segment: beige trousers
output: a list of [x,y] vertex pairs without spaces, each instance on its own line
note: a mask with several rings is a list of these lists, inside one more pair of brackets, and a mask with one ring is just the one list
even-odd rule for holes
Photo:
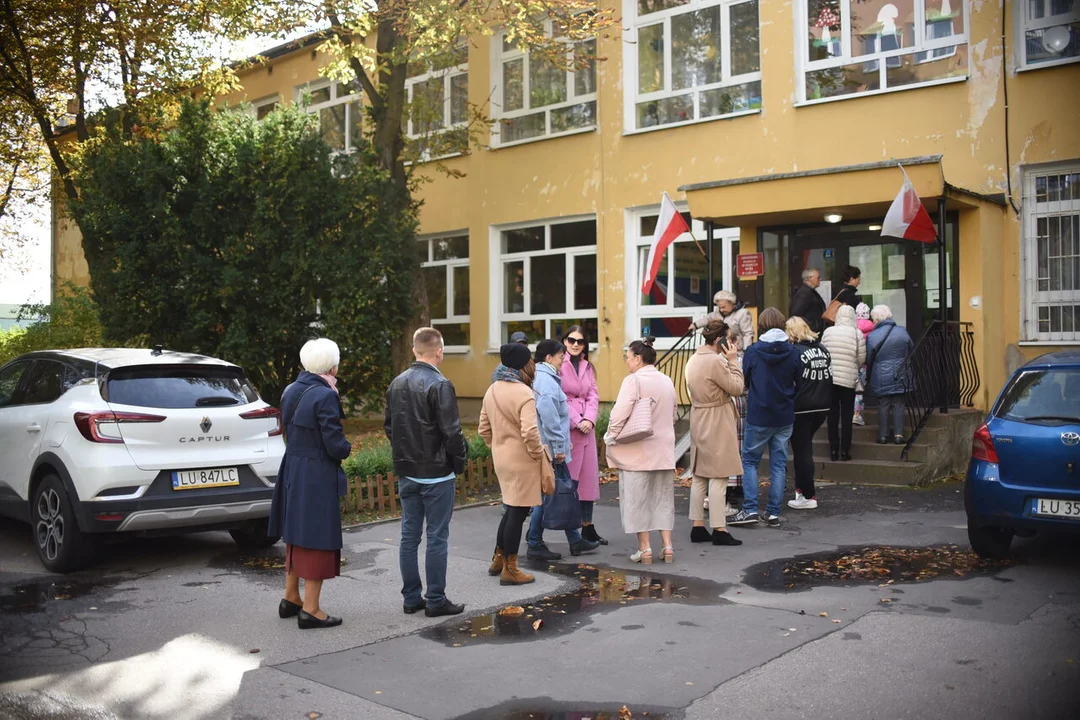
[[709,527],[716,529],[724,529],[726,525],[726,493],[728,482],[728,478],[703,478],[695,475],[692,479],[690,501],[690,512],[689,516],[692,521],[705,522],[704,501],[707,493],[709,504]]

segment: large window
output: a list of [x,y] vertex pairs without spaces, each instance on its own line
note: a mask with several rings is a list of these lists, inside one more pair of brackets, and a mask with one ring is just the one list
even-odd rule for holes
[[449,350],[466,350],[470,344],[469,238],[466,233],[421,237],[419,248],[421,266],[425,282],[431,324],[443,334],[444,344]]
[[[493,143],[502,145],[593,129],[597,125],[596,40],[567,44],[566,70],[551,62],[523,51],[499,32],[493,40],[495,90],[492,105],[498,122]],[[553,24],[549,19],[546,32],[551,36]]]
[[1029,170],[1025,177],[1024,201],[1024,340],[1038,342],[1080,342],[1080,164]]
[[[739,252],[739,228],[715,229],[710,241],[703,222],[691,219],[688,212],[681,213],[691,227],[691,235],[683,235],[671,245],[662,258],[657,276],[648,294],[642,294],[641,288],[651,240],[658,219],[657,210],[640,210],[628,213],[628,259],[626,285],[626,297],[635,301],[627,310],[627,339],[650,335],[657,337],[657,347],[668,347],[687,331],[694,318],[712,310],[712,296],[720,289],[734,290],[737,277],[734,271],[735,259]],[[711,242],[712,286],[709,285],[709,246]]]
[[625,0],[627,16],[635,18],[625,45],[626,85],[634,90],[627,93],[627,126],[638,130],[705,120],[757,111],[761,108],[761,78],[758,0]]
[[797,0],[798,26],[806,39],[800,43],[801,81],[798,86],[800,101],[808,102],[915,87],[966,78],[968,73],[966,0]]
[[351,152],[363,144],[363,112],[360,93],[347,84],[338,82],[318,81],[297,88],[297,100],[306,103],[307,111],[318,114],[322,136],[332,149],[338,152]]
[[515,331],[524,331],[533,343],[544,338],[560,336],[570,325],[579,324],[586,328],[590,338],[595,342],[597,335],[597,283],[596,222],[594,218],[588,218],[498,229],[495,240],[498,244],[500,292],[493,295],[492,302],[498,304],[498,312],[494,313],[500,323],[494,345],[504,342]]
[[1018,66],[1028,69],[1063,64],[1080,60],[1080,0],[1024,0],[1017,4],[1017,34]]
[[410,109],[405,122],[405,130],[411,141],[411,155],[416,159],[425,160],[465,152],[468,147],[468,46],[460,46],[445,56],[426,63],[409,63],[406,90]]

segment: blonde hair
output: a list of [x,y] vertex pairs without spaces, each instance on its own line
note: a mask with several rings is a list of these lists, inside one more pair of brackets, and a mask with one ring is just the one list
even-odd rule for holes
[[818,339],[818,334],[811,330],[809,326],[803,318],[798,316],[794,316],[786,320],[785,327],[785,331],[790,339],[793,343],[808,342],[812,342]]
[[435,354],[443,345],[443,339],[441,333],[437,329],[430,327],[421,327],[414,332],[413,339],[413,350],[418,356],[429,357]]

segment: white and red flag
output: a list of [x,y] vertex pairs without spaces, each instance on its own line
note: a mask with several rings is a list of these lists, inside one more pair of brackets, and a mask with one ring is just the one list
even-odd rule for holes
[[657,275],[666,250],[674,241],[682,235],[690,232],[690,228],[665,191],[662,198],[660,212],[650,246],[645,268],[645,273],[641,290],[643,294],[649,294]]
[[892,203],[882,223],[881,235],[928,243],[934,242],[937,238],[937,232],[933,223],[911,183],[904,169],[900,166],[903,176],[903,184],[898,194]]

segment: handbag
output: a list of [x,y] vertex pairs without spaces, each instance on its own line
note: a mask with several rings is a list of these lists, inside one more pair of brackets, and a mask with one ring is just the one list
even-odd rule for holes
[[640,382],[635,374],[635,380],[637,384],[638,397],[635,401],[628,418],[618,434],[614,439],[616,444],[625,444],[639,441],[651,437],[654,433],[652,425],[652,409],[656,402],[654,398],[641,396]]
[[836,317],[840,308],[845,304],[838,300],[843,291],[840,292],[830,303],[826,310],[822,314],[822,320],[827,321],[835,325]]
[[580,502],[578,496],[578,482],[572,479],[566,463],[553,464],[555,488],[554,494],[543,497],[543,528],[551,530],[575,530],[582,527],[582,515]]
[[553,495],[556,489],[555,482],[555,473],[550,455],[546,446],[544,446],[541,461],[541,489],[542,495],[547,496]]

